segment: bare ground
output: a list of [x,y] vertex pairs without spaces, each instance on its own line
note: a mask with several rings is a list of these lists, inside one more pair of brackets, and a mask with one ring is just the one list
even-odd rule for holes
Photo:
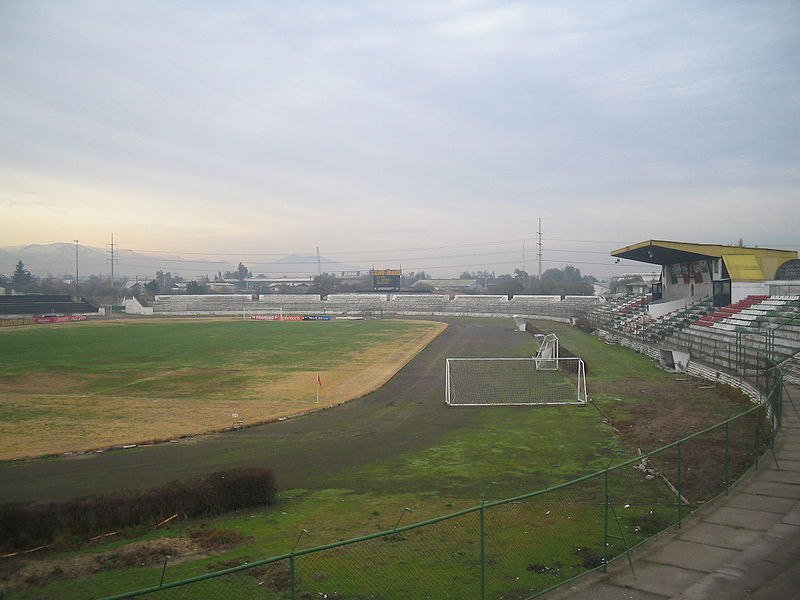
[[58,579],[73,579],[87,576],[98,572],[134,566],[150,567],[161,564],[168,558],[169,564],[173,565],[190,560],[195,561],[230,549],[245,539],[239,533],[227,530],[200,530],[188,536],[166,537],[126,544],[112,550],[94,553],[82,553],[66,558],[55,558],[47,556],[6,558],[0,564],[0,583],[9,590],[35,586]]

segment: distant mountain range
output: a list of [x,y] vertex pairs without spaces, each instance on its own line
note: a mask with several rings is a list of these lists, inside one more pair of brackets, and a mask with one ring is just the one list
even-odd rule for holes
[[[205,275],[214,276],[219,272],[236,271],[239,261],[233,262],[226,260],[187,259],[177,255],[135,252],[130,250],[120,250],[115,253],[114,278],[130,278],[151,279],[159,269],[189,279],[199,278]],[[11,275],[20,259],[31,273],[40,277],[50,276],[70,278],[74,277],[76,265],[75,245],[67,243],[55,243],[0,248],[0,273]],[[264,262],[251,262],[245,257],[241,261],[255,276],[262,274],[272,277],[299,277],[316,275],[319,271],[338,274],[342,271],[366,271],[363,267],[340,263],[323,257],[319,257],[319,269],[316,255],[289,255],[276,261]],[[111,276],[110,254],[107,249],[78,245],[78,269],[81,280],[90,275]]]

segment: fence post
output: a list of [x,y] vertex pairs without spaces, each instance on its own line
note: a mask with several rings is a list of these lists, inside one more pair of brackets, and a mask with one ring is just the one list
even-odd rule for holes
[[730,477],[730,445],[729,426],[729,422],[730,421],[726,420],[725,425],[725,457],[724,468],[725,490],[725,494],[728,495],[731,486]]
[[683,477],[682,470],[682,441],[677,442],[677,485],[678,521],[677,525],[680,529],[682,522]]
[[485,570],[486,566],[485,543],[485,512],[484,503],[482,503],[479,511],[480,519],[480,599],[485,600]]
[[166,567],[167,569],[167,564],[170,557],[169,555],[166,555],[162,569],[159,585],[159,587],[162,587],[164,582]]
[[604,523],[603,546],[603,571],[607,573],[608,555],[608,526],[609,504],[610,501],[609,496],[608,466],[604,473]]
[[295,556],[293,552],[289,558],[290,564],[290,596],[291,600],[296,600],[296,579]]
[[761,404],[759,410],[754,413],[757,419],[754,434],[754,443],[753,454],[755,458],[755,466],[759,465],[760,459],[759,449],[761,442],[761,432],[762,422],[764,418],[764,404]]
[[300,541],[304,535],[310,536],[312,533],[305,529],[302,529],[293,547],[292,547],[289,559],[290,563],[290,596],[291,600],[296,600],[296,571],[295,552]]

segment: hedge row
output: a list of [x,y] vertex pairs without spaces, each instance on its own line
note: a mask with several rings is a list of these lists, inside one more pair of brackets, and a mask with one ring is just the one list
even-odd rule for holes
[[274,503],[276,489],[272,470],[264,467],[245,467],[210,474],[188,480],[172,482],[153,488],[91,496],[66,501],[43,503],[9,503],[0,505],[0,550],[7,553],[48,544],[60,537],[85,539],[124,528],[146,524],[155,525],[176,513],[183,517],[198,517],[209,516],[240,508]]

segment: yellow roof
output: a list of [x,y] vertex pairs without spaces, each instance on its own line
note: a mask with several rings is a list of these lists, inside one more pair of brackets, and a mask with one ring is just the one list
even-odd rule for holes
[[723,254],[722,258],[724,261],[731,279],[734,281],[765,281],[765,276],[755,256],[742,254]]
[[786,261],[797,258],[797,251],[792,251],[764,248],[692,243],[658,240],[649,240],[613,251],[611,255],[615,257],[655,264],[663,265],[692,262],[716,258],[724,260],[732,281],[762,281],[773,278],[778,267]]

